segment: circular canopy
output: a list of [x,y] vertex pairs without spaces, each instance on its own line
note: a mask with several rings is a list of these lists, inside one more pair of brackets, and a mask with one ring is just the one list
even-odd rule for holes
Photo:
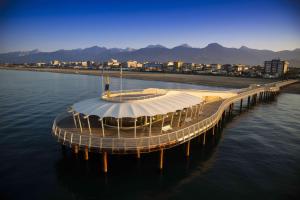
[[126,117],[135,118],[143,116],[153,116],[161,114],[166,114],[170,112],[174,112],[177,110],[181,110],[198,104],[202,102],[202,98],[193,95],[178,91],[168,91],[165,95],[157,97],[147,99],[131,101],[127,102],[112,102],[103,100],[99,98],[95,98],[82,101],[74,104],[72,107],[75,112],[81,113],[85,115],[95,115],[101,118],[105,117],[124,118]]

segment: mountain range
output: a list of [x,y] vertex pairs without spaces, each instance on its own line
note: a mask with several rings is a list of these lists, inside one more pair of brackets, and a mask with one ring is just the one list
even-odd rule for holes
[[300,67],[300,49],[277,51],[252,49],[245,46],[238,48],[231,48],[225,47],[217,43],[212,43],[203,48],[195,48],[185,44],[172,48],[168,48],[161,45],[150,45],[144,48],[136,49],[128,48],[124,49],[120,48],[110,48],[95,46],[83,49],[61,50],[50,52],[41,52],[36,50],[21,52],[22,51],[16,52],[4,53],[0,54],[0,63],[22,63],[45,62],[50,62],[51,60],[70,61],[81,61],[86,60],[101,61],[105,61],[112,58],[122,61],[131,60],[136,60],[141,62],[148,61],[155,61],[162,62],[180,60],[185,62],[204,63],[237,64],[262,65],[265,60],[275,59],[279,58],[289,61],[291,67]]

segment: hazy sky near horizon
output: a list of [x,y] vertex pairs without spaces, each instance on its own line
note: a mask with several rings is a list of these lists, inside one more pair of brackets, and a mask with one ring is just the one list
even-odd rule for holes
[[280,50],[300,48],[300,2],[296,0],[207,0],[203,1],[191,0],[178,1],[174,0],[106,0],[91,1],[37,0],[0,0],[0,53],[12,51],[38,49],[42,51],[51,51],[61,49],[67,49],[84,48],[96,45],[110,48],[115,47],[123,48],[127,47],[136,48],[144,47],[150,44],[159,44],[169,47],[173,47],[185,43],[195,47],[204,47],[209,43],[216,42],[227,47],[239,47],[243,45],[251,48]]

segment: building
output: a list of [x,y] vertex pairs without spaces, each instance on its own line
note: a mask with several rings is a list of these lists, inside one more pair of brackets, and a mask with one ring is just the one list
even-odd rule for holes
[[203,71],[205,71],[207,73],[211,73],[212,71],[211,65],[209,64],[204,64],[203,67]]
[[46,66],[46,63],[39,62],[35,64],[37,65],[36,66],[38,67],[42,67]]
[[51,65],[56,66],[60,66],[61,64],[59,60],[53,60],[52,62],[51,60]]
[[216,71],[221,70],[222,65],[220,64],[211,64],[210,67],[211,65],[211,69],[212,71]]
[[82,67],[86,68],[90,66],[91,64],[91,62],[89,61],[82,61],[81,64]]
[[137,68],[138,67],[138,63],[139,62],[130,60],[125,62],[124,62],[121,64],[123,68]]
[[174,63],[174,67],[175,71],[180,72],[182,71],[182,67],[183,63],[182,61],[175,61]]
[[195,63],[183,63],[182,67],[186,69],[190,69],[193,70],[195,66]]
[[120,63],[115,59],[111,59],[108,61],[103,63],[103,66],[106,68],[119,68],[120,67]]
[[183,63],[182,66],[182,71],[185,73],[191,73],[194,69],[195,64],[193,63]]
[[171,72],[175,71],[174,66],[174,62],[170,61],[166,61],[168,62],[164,62],[163,65],[163,71],[166,72]]
[[233,67],[232,64],[223,64],[221,68],[223,70],[227,72],[229,72],[233,71]]
[[203,64],[195,63],[193,69],[194,72],[199,71],[203,71],[204,65]]
[[163,67],[163,64],[162,63],[154,62],[146,62],[148,63],[144,63],[143,66],[143,70],[146,71],[162,71]]
[[163,63],[164,67],[169,67],[172,66],[170,67],[174,66],[174,62],[170,61]]
[[143,64],[138,62],[136,67],[138,68],[142,68],[143,66]]
[[173,72],[174,70],[174,62],[170,61],[163,63],[163,71],[166,72]]
[[234,71],[237,72],[242,72],[248,69],[249,68],[242,64],[237,64],[233,66]]
[[270,61],[265,61],[264,64],[264,73],[265,77],[272,77],[276,78],[284,76],[287,72],[288,71],[288,67],[289,63],[286,61],[278,59],[274,59]]

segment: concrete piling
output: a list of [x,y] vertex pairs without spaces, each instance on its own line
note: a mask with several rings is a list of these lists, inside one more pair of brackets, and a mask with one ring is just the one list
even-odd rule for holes
[[186,157],[189,157],[190,155],[190,140],[189,140],[186,145]]
[[164,148],[160,149],[160,160],[159,169],[162,170],[163,169],[163,165],[164,153],[164,149],[162,149]]
[[84,159],[87,160],[89,159],[89,150],[87,145],[84,150]]
[[102,154],[103,158],[103,172],[106,173],[108,172],[108,167],[107,156],[107,152],[103,152],[103,156]]

